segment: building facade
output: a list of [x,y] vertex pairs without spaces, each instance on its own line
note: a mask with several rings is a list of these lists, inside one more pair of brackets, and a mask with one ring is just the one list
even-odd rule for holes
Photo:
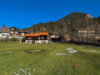
[[23,36],[28,32],[26,32],[23,30],[19,30],[18,28],[14,27],[10,28],[6,27],[5,26],[4,24],[3,26],[0,30],[0,40],[4,40],[2,39],[6,40],[4,39],[10,39],[15,38],[19,40],[20,40],[25,37]]
[[31,44],[33,43],[38,44],[45,43],[49,43],[49,34],[45,32],[41,32],[43,33],[39,33],[29,34],[25,34],[25,42]]
[[80,29],[78,32],[78,41],[83,42],[93,42],[95,39],[95,34],[96,36],[95,31],[94,29]]
[[10,31],[8,27],[4,27],[6,26],[4,24],[2,28],[0,31],[0,39],[2,40],[6,39],[10,37]]

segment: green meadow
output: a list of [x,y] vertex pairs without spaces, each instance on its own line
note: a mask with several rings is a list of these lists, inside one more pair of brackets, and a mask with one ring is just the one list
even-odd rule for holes
[[68,44],[55,43],[51,44],[28,44],[22,43],[8,42],[0,42],[0,75],[100,75],[100,48],[98,47],[80,45]]

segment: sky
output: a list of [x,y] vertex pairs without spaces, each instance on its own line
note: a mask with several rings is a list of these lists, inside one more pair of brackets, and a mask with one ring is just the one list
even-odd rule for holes
[[55,21],[54,22],[72,13],[73,12],[81,12],[88,13],[94,16],[95,17],[96,17],[100,16],[100,0],[0,0],[0,27],[4,26],[2,25],[4,24],[9,27],[13,27],[13,26],[18,28],[21,29],[31,27],[33,25],[40,23],[46,23],[51,21]]

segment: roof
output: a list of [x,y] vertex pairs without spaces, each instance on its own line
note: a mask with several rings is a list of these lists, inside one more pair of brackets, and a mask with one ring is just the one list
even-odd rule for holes
[[28,31],[20,30],[17,32],[26,33]]
[[0,31],[2,33],[9,33],[10,31],[8,27],[5,27],[5,24],[2,29]]
[[39,36],[44,35],[48,35],[48,33],[44,32],[40,33],[38,33],[32,34],[25,34],[25,36]]
[[15,27],[11,27],[10,30],[13,31],[19,31],[19,29]]

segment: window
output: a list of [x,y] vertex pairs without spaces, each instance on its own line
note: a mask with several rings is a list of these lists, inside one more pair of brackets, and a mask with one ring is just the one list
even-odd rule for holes
[[6,34],[2,34],[2,36],[6,36]]

